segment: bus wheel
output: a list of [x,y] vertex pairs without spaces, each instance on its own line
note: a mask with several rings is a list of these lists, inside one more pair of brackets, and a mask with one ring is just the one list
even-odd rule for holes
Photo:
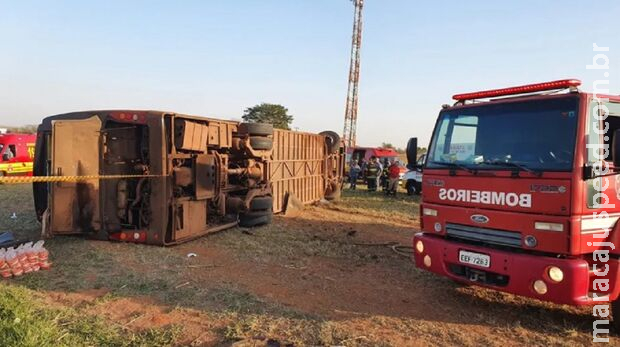
[[324,131],[319,133],[319,135],[325,136],[325,142],[327,147],[328,153],[329,154],[333,154],[337,153],[340,147],[341,143],[341,139],[339,135],[335,132],[331,131]]
[[253,227],[272,223],[273,214],[272,211],[258,211],[256,212],[252,212],[244,213],[239,215],[239,226],[244,227]]
[[241,133],[247,134],[251,136],[269,136],[273,135],[273,125],[265,123],[240,123],[237,130]]
[[242,213],[239,214],[239,225],[242,227],[252,227],[271,223],[273,216],[273,198],[270,196],[254,197],[250,203],[250,208],[248,212]]
[[268,150],[268,151],[272,150],[273,146],[273,139],[266,137],[250,137],[250,146],[255,150]]

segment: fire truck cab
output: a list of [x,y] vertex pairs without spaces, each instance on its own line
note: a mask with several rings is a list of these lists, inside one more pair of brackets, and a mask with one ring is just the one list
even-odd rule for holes
[[0,135],[0,176],[13,175],[31,175],[33,166],[34,151],[36,139],[36,135],[26,134],[4,134]]
[[619,313],[618,299],[620,291],[620,224],[616,222],[620,217],[620,96],[590,94],[579,90],[580,80],[569,79],[502,89],[455,95],[453,106],[444,105],[438,116],[424,167],[422,203],[420,209],[422,232],[415,235],[413,241],[415,266],[459,282],[478,285],[505,292],[560,304],[579,305],[611,304]]

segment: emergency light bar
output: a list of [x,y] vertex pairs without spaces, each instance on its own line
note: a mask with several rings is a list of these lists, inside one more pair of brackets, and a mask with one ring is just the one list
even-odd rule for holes
[[566,79],[564,80],[559,80],[548,82],[532,84],[500,89],[489,90],[477,92],[461,94],[457,94],[453,96],[453,100],[462,101],[476,99],[495,97],[518,94],[529,93],[543,91],[562,89],[573,87],[577,87],[581,85],[581,81],[577,79]]

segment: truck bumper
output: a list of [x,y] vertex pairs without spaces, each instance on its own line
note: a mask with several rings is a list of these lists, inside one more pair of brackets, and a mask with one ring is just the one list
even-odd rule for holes
[[[518,295],[561,304],[578,305],[586,305],[595,303],[589,295],[590,281],[588,263],[581,259],[561,259],[550,257],[514,253],[453,242],[426,234],[419,233],[414,236],[413,244],[414,248],[414,259],[417,267],[452,279],[459,282],[474,284]],[[467,251],[487,255],[491,258],[489,267],[485,267],[462,263],[459,259],[459,251]],[[563,280],[559,282],[552,281],[547,273],[550,266],[559,267],[563,273]],[[538,293],[534,288],[534,281],[543,281],[547,289],[545,294]],[[418,241],[422,242],[423,247],[419,247]]]

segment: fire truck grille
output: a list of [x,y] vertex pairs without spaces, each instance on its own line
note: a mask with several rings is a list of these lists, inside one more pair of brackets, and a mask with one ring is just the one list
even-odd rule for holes
[[458,224],[446,223],[446,232],[449,237],[472,241],[484,242],[485,243],[503,246],[516,247],[521,248],[521,233],[508,231],[476,227]]

